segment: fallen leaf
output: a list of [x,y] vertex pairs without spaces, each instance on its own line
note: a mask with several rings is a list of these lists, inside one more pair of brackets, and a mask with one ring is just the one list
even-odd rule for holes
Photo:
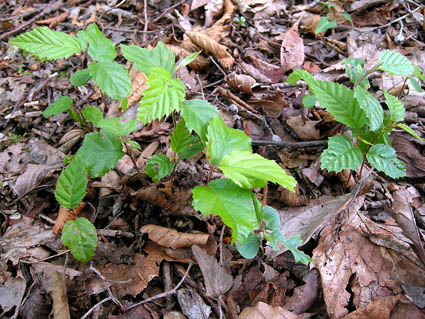
[[51,293],[53,301],[53,315],[55,319],[69,319],[71,318],[69,310],[69,306],[67,298],[66,291],[65,281],[63,277],[63,273],[55,271],[50,274],[50,278],[52,290]]
[[406,177],[425,177],[425,158],[419,151],[413,142],[409,141],[405,133],[391,133],[392,141],[392,145],[396,151],[398,157],[405,163],[406,167]]
[[244,309],[241,313],[238,318],[241,319],[262,319],[266,318],[271,319],[300,319],[299,316],[291,312],[280,307],[273,307],[269,305],[262,302],[258,302],[256,306],[252,307],[248,307]]
[[232,73],[228,76],[227,81],[232,88],[241,92],[246,93],[252,95],[252,88],[257,84],[255,80],[255,79],[248,75],[239,74],[233,73]]
[[179,289],[177,292],[177,299],[181,308],[183,313],[190,319],[208,319],[211,313],[211,307],[205,304],[205,303],[199,295],[194,289]]
[[288,119],[287,118],[286,122],[290,128],[291,127],[297,136],[303,140],[307,140],[307,141],[320,139],[320,134],[319,130],[316,129],[315,125],[321,121],[313,121],[308,119],[303,116],[299,115],[300,116],[295,116]]
[[0,285],[0,305],[3,313],[7,313],[15,307],[19,307],[21,304],[25,293],[26,287],[26,281],[23,277],[18,277],[14,278],[9,275],[5,282]]
[[140,232],[148,234],[150,239],[160,245],[166,247],[173,248],[173,249],[190,247],[194,245],[204,245],[207,243],[209,236],[208,234],[193,234],[177,232],[176,230],[172,229],[151,224],[143,226],[140,230]]
[[205,18],[204,27],[209,27],[213,24],[213,20],[220,15],[223,11],[223,0],[210,0],[205,6]]
[[65,21],[70,14],[70,11],[66,11],[64,12],[54,17],[53,17],[43,20],[36,21],[36,24],[41,25],[48,25],[50,29],[51,29],[55,28],[58,24]]
[[136,69],[134,65],[130,68],[129,75],[131,80],[132,86],[132,92],[130,96],[128,96],[128,99],[127,108],[131,108],[134,105],[141,99],[143,91],[147,88],[146,83],[146,75],[142,72]]
[[303,65],[305,56],[304,53],[304,46],[303,39],[299,35],[298,31],[299,21],[298,21],[286,32],[282,35],[281,58],[281,66],[284,66],[286,71],[288,71]]
[[206,292],[207,297],[213,297],[215,298],[226,293],[233,285],[233,277],[229,273],[226,268],[222,267],[222,265],[219,265],[216,259],[205,252],[198,246],[194,245],[192,248],[193,255],[194,255],[202,272],[205,284]]

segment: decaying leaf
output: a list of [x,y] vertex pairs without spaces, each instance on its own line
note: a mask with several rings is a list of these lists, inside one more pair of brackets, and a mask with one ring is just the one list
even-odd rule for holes
[[252,88],[257,84],[255,80],[255,79],[248,75],[246,75],[233,73],[231,74],[230,74],[227,80],[227,81],[232,88],[239,91],[252,95]]
[[63,273],[61,273],[54,271],[50,276],[51,285],[52,289],[53,309],[53,314],[55,319],[69,319],[71,318],[69,310],[69,306],[67,298],[66,290],[65,281],[63,277]]
[[[210,62],[207,58],[202,55],[198,55],[193,62],[192,62],[188,65],[193,69],[198,71],[203,69],[208,66]],[[180,58],[184,58],[192,54],[192,51],[189,51],[183,47],[184,46],[180,47],[173,45],[167,44],[167,46],[173,53],[176,57]],[[193,52],[195,52],[196,48],[195,49]]]
[[208,1],[208,2],[205,7],[205,21],[204,25],[205,27],[209,27],[213,24],[213,20],[222,13],[223,9],[223,0],[211,0],[213,1]]
[[206,295],[209,297],[213,297],[215,298],[226,293],[233,285],[233,279],[232,275],[228,273],[227,269],[221,267],[218,263],[215,257],[209,255],[205,252],[197,245],[192,246],[192,251],[195,257],[202,272],[206,290]]
[[288,126],[292,128],[295,133],[299,137],[303,140],[316,140],[320,138],[320,134],[319,130],[316,129],[315,125],[321,121],[314,121],[307,119],[300,115],[298,116],[291,117],[285,121],[288,125]]
[[142,227],[140,230],[143,233],[147,233],[150,239],[155,242],[162,246],[176,249],[190,247],[194,245],[203,245],[207,243],[209,236],[208,234],[198,234],[180,233],[173,229],[168,228],[150,224]]
[[194,43],[200,47],[213,54],[213,55],[225,70],[230,70],[234,63],[234,58],[227,52],[227,48],[216,41],[212,38],[204,34],[198,32],[190,31],[186,31],[185,33],[192,41]]
[[86,202],[81,202],[79,206],[77,208],[71,209],[63,208],[65,207],[60,207],[57,219],[55,224],[53,228],[53,232],[58,235],[62,230],[65,224],[69,221],[74,220],[81,211],[86,206]]
[[205,304],[205,303],[196,291],[195,289],[181,289],[177,291],[177,297],[178,301],[183,313],[190,319],[209,319],[211,312],[211,307]]
[[130,69],[129,74],[132,84],[132,92],[130,96],[128,96],[128,99],[127,108],[131,107],[141,99],[143,91],[147,88],[146,83],[146,75],[142,72],[136,69],[133,65]]
[[55,28],[58,24],[66,20],[69,15],[70,15],[70,11],[66,11],[64,12],[54,17],[53,17],[43,20],[36,21],[36,24],[41,25],[48,25],[51,29]]
[[256,306],[252,307],[248,307],[244,309],[241,313],[238,318],[241,319],[261,319],[265,318],[280,319],[302,319],[299,316],[291,312],[280,307],[273,307],[263,302],[259,302]]
[[304,53],[304,46],[303,39],[298,35],[298,29],[299,21],[293,25],[288,31],[284,33],[282,37],[281,56],[281,66],[285,67],[286,71],[291,70],[298,67],[303,65],[305,56]]

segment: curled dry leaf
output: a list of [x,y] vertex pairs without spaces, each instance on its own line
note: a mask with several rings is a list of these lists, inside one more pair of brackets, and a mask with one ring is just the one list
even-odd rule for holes
[[26,194],[40,184],[43,180],[51,175],[51,171],[55,169],[59,168],[59,166],[49,165],[44,165],[28,164],[23,174],[18,177],[16,181],[15,188],[19,196]]
[[223,0],[209,0],[205,7],[205,20],[204,27],[209,27],[213,24],[213,20],[220,15],[223,11]]
[[239,91],[252,95],[252,89],[257,83],[254,78],[250,77],[252,76],[246,75],[233,73],[228,76],[227,81],[232,88]]
[[224,11],[222,17],[214,24],[212,28],[223,25],[231,19],[234,11],[235,10],[235,6],[233,4],[231,0],[224,0]]
[[[192,62],[188,65],[193,69],[198,71],[203,69],[209,65],[210,61],[205,57],[201,55],[198,55],[193,62]],[[193,52],[195,51],[188,51],[187,49],[173,45],[168,44],[166,45],[173,53],[173,54],[180,58],[184,58],[188,56]]]
[[282,38],[281,55],[281,66],[285,67],[286,71],[288,71],[298,67],[302,65],[305,57],[303,39],[299,36],[298,31],[299,21],[293,25],[287,32],[283,34]]
[[150,239],[158,244],[162,246],[176,249],[181,248],[191,247],[193,245],[203,245],[207,243],[209,236],[208,234],[197,234],[181,233],[169,228],[168,228],[150,224],[143,226],[140,230],[140,232],[148,234]]
[[62,137],[59,142],[59,146],[58,150],[64,153],[66,153],[82,139],[84,135],[84,131],[81,129],[72,129],[72,130],[65,133]]
[[301,21],[301,25],[300,27],[303,31],[308,32],[312,34],[315,34],[315,31],[320,20],[320,15],[313,15],[311,16],[306,18]]
[[50,276],[52,291],[51,293],[53,301],[53,313],[55,319],[69,319],[71,318],[69,310],[69,306],[66,291],[65,281],[63,277],[63,273],[59,273],[58,271],[54,271]]
[[60,23],[66,20],[69,15],[70,15],[70,11],[66,11],[61,14],[57,16],[53,17],[43,20],[36,21],[36,24],[41,25],[48,25],[50,29],[51,28],[54,28]]
[[73,209],[68,209],[61,206],[59,210],[59,213],[55,224],[53,228],[53,232],[58,235],[62,230],[65,224],[69,221],[74,220],[81,211],[86,205],[86,203],[85,202],[81,202],[79,206],[77,208]]
[[235,61],[231,55],[227,52],[227,48],[219,43],[217,41],[206,35],[198,32],[190,31],[186,31],[185,34],[197,45],[204,49],[208,52],[212,53],[213,55],[222,66],[227,71],[232,67]]
[[245,72],[246,72],[258,81],[264,83],[275,83],[281,81],[284,74],[286,70],[286,66],[279,67],[268,63],[257,57],[247,55],[238,60]]
[[142,72],[136,69],[133,64],[129,72],[129,74],[132,84],[132,92],[130,96],[128,97],[128,101],[127,108],[131,107],[141,99],[143,91],[147,88],[146,83],[146,75]]

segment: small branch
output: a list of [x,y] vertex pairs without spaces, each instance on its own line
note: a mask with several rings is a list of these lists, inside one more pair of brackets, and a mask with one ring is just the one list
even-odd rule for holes
[[142,38],[142,42],[145,43],[147,38],[147,33],[146,33],[148,29],[148,24],[149,22],[147,12],[147,0],[144,0],[144,32]]
[[266,146],[269,145],[275,145],[279,147],[288,148],[294,150],[292,149],[297,149],[301,148],[310,147],[327,146],[328,140],[305,141],[303,142],[291,142],[275,141],[253,140],[252,141],[252,145]]
[[187,0],[183,0],[173,5],[168,8],[152,21],[154,23],[156,22],[168,13],[173,10],[177,7],[185,2]]
[[163,293],[157,295],[149,298],[137,303],[125,308],[122,312],[126,312],[131,309],[139,306],[148,302],[161,298],[163,298],[176,293],[179,288],[183,283],[187,276],[193,264],[191,263],[190,263],[183,277],[177,285],[176,287]]
[[143,184],[143,179],[140,171],[137,165],[137,163],[133,157],[132,153],[129,149],[125,141],[122,141],[123,145],[124,144],[126,151],[126,153],[130,158],[133,164],[134,165],[137,172],[138,177],[141,183]]

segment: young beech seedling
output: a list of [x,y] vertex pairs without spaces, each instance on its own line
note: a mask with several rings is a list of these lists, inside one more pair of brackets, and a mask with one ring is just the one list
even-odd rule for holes
[[[302,79],[309,85],[310,95],[304,96],[305,107],[313,107],[316,99],[333,117],[335,121],[345,124],[350,129],[350,134],[330,137],[328,143],[328,148],[321,155],[321,168],[329,171],[338,172],[344,169],[351,169],[356,170],[360,168],[360,177],[366,161],[374,168],[393,178],[398,178],[406,175],[405,165],[397,157],[389,136],[393,128],[397,127],[404,130],[417,138],[422,140],[413,130],[403,123],[405,112],[404,106],[400,100],[386,91],[383,92],[383,99],[389,111],[389,115],[384,111],[380,101],[372,94],[368,90],[370,86],[368,79],[368,75],[378,70],[383,71],[390,75],[397,75],[404,76],[416,90],[421,91],[421,87],[415,77],[424,82],[424,78],[419,68],[411,64],[406,57],[394,51],[385,50],[380,53],[378,63],[368,71],[364,69],[365,61],[361,59],[345,59],[343,63],[348,77],[354,86],[350,89],[344,85],[332,82],[315,80],[311,74],[304,70],[298,70],[291,73],[287,80],[291,85]],[[405,80],[401,92],[404,92]]]
[[[210,163],[209,177],[216,170],[221,170],[227,177],[210,181],[207,185],[201,185],[193,188],[193,207],[204,215],[213,214],[220,216],[225,224],[233,230],[232,242],[244,257],[253,258],[258,252],[263,237],[275,248],[279,240],[290,249],[297,261],[307,263],[311,261],[310,257],[297,249],[301,242],[299,235],[286,240],[280,232],[280,221],[278,213],[272,208],[261,204],[251,189],[265,186],[269,180],[293,191],[297,182],[276,163],[252,152],[251,139],[242,131],[227,127],[220,116],[217,108],[203,99],[185,100],[185,86],[181,79],[175,77],[176,70],[191,63],[200,52],[192,54],[176,65],[174,55],[161,41],[153,50],[120,44],[120,49],[124,58],[133,63],[135,68],[146,74],[148,88],[143,92],[138,109],[137,120],[146,124],[169,116],[173,118],[174,128],[170,141],[174,155],[171,160],[163,154],[154,155],[147,161],[146,172],[156,184],[172,173],[179,160],[184,160],[204,151]],[[125,153],[132,155],[129,149],[140,149],[139,144],[127,137],[138,128],[134,119],[123,123],[123,118],[105,118],[100,110],[92,105],[81,109],[75,108],[71,97],[63,96],[50,105],[42,114],[46,117],[70,110],[70,115],[84,126],[90,123],[94,130],[86,134],[82,145],[59,176],[55,196],[61,206],[70,209],[76,208],[85,196],[88,179],[101,177],[116,166]],[[76,37],[44,27],[38,28],[12,39],[10,43],[43,60],[54,60],[67,57],[82,51],[88,55],[88,67],[75,72],[70,79],[71,84],[77,86],[84,85],[91,80],[98,86],[103,95],[122,102],[122,109],[126,107],[127,96],[131,93],[131,83],[127,68],[115,62],[117,45],[103,35],[95,24],[90,24],[85,31],[79,31]],[[86,219],[78,218],[67,223],[62,232],[62,241],[79,261],[89,261],[94,254],[97,243],[95,227]]]

